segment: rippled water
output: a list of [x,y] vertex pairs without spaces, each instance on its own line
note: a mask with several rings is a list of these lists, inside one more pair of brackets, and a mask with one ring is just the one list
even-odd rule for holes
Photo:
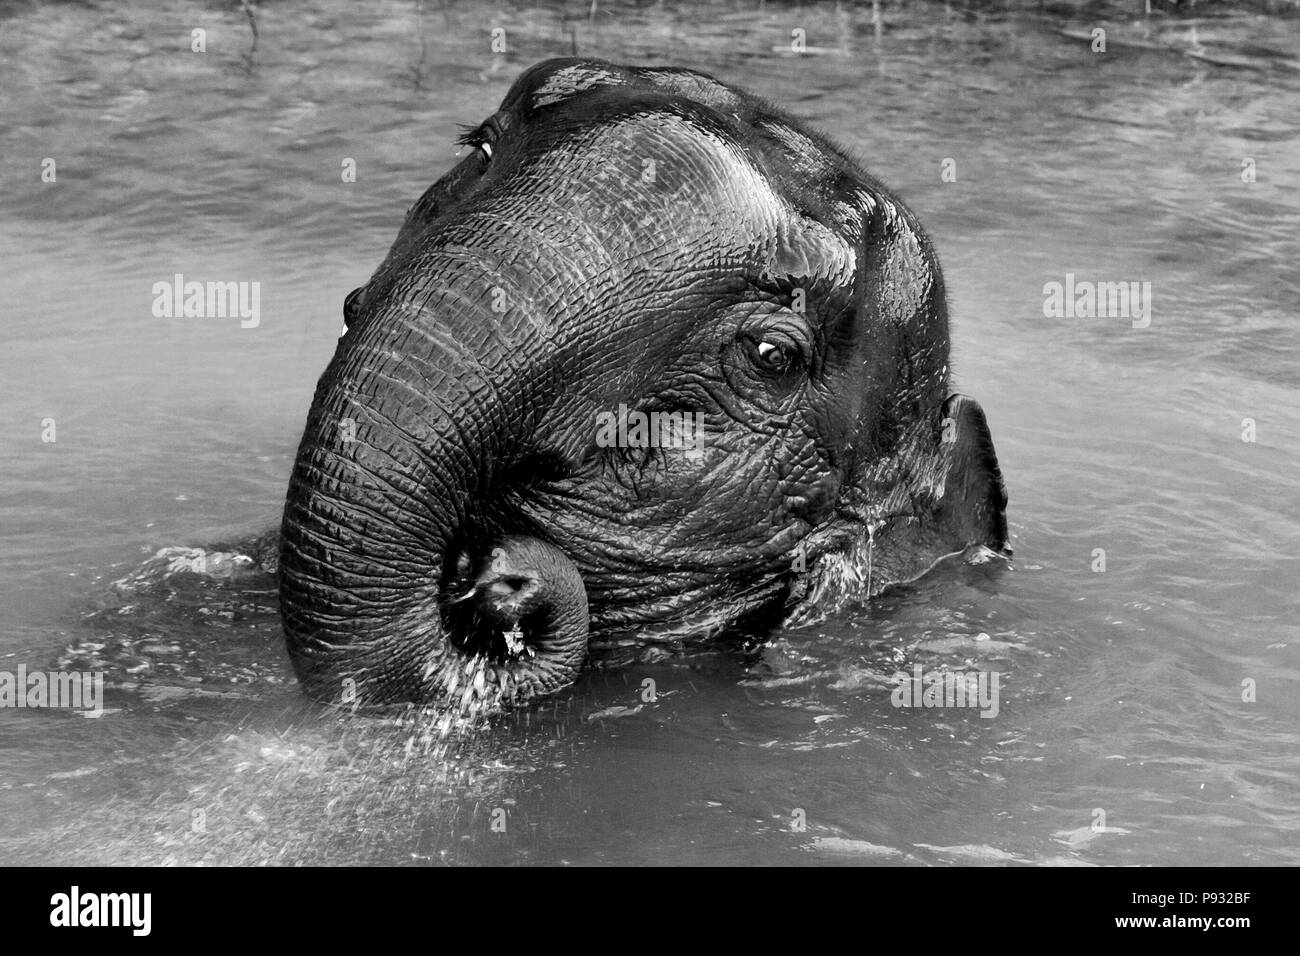
[[[1300,23],[1247,16],[1180,22],[1109,19],[1106,55],[1057,27],[1086,34],[1095,23],[948,13],[939,5],[891,6],[879,37],[868,14],[748,4],[589,10],[441,8],[321,0],[263,5],[257,51],[239,11],[182,1],[160,5],[21,5],[0,9],[0,250],[4,345],[0,349],[0,669],[105,668],[109,711],[97,721],[40,709],[0,711],[0,859],[9,862],[849,862],[1300,863],[1299,419]],[[455,126],[490,114],[519,69],[574,49],[614,60],[702,67],[784,104],[849,146],[913,206],[934,237],[947,271],[959,386],[985,405],[1010,489],[1016,570],[998,575],[949,570],[858,612],[766,644],[606,649],[574,690],[465,739],[435,742],[418,723],[334,715],[303,702],[282,652],[269,581],[253,573],[205,578],[147,567],[135,592],[108,588],[162,547],[241,541],[274,525],[315,378],[333,351],[343,297],[380,261],[408,204],[453,162]],[[262,322],[154,319],[151,286],[175,274],[262,282]],[[915,666],[995,669],[1002,679],[999,715],[892,707],[893,678]],[[1043,285],[1075,278],[1152,283],[1152,320],[1043,318]],[[207,54],[190,53],[190,30],[207,28]],[[506,28],[508,54],[489,52],[492,28]],[[340,181],[343,158],[357,160],[357,182]],[[43,158],[56,159],[57,182],[41,183]],[[814,53],[788,52],[796,26]],[[57,442],[41,442],[45,418],[55,419]]]

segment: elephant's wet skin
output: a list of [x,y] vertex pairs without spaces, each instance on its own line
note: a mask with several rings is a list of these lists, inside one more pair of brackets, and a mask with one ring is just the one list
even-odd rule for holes
[[[584,616],[593,636],[627,629],[645,638],[709,635],[743,618],[803,619],[923,573],[939,556],[973,547],[1006,551],[1005,490],[983,413],[972,399],[949,394],[947,310],[937,256],[912,214],[829,141],[752,96],[699,73],[567,59],[541,63],[518,78],[498,111],[462,139],[474,149],[411,208],[390,252],[366,285],[346,298],[346,331],[316,390],[289,487],[282,527],[280,587],[284,629],[294,667],[309,694],[331,701],[353,687],[363,703],[459,701],[468,675],[482,687],[504,667],[508,678],[494,697],[503,704],[555,690],[573,680],[586,648]],[[691,424],[690,442],[633,440],[636,430],[602,427],[615,412]],[[526,637],[501,639],[515,622]]]

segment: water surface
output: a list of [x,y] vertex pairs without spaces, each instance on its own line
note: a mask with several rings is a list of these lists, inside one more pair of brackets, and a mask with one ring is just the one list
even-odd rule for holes
[[[0,351],[0,669],[104,668],[110,711],[97,720],[37,709],[0,712],[0,861],[28,863],[295,863],[300,862],[1297,864],[1300,860],[1300,643],[1298,637],[1300,278],[1300,24],[1245,16],[1180,23],[1111,19],[1105,56],[1035,15],[958,15],[927,4],[893,9],[878,37],[867,13],[735,3],[602,11],[452,6],[314,0],[263,5],[257,51],[238,11],[180,0],[162,5],[18,5],[0,18],[0,285],[5,341]],[[574,49],[616,61],[701,67],[780,103],[838,139],[900,193],[930,229],[947,272],[957,384],[986,408],[1011,495],[1014,571],[951,570],[818,627],[775,635],[768,644],[607,649],[574,689],[466,740],[435,741],[419,723],[333,715],[302,700],[284,656],[269,582],[149,576],[135,593],[109,588],[161,548],[243,540],[274,525],[315,380],[334,349],[343,298],[382,258],[407,206],[454,161],[456,126],[489,115],[521,68]],[[261,282],[262,323],[154,318],[151,287],[173,275]],[[1000,713],[894,708],[891,681],[914,666],[994,669],[1001,675]],[[1152,283],[1152,321],[1043,317],[1043,285],[1077,278]],[[207,53],[190,52],[192,28],[207,29]],[[490,52],[492,28],[506,29],[508,53]],[[796,26],[815,53],[788,52]],[[40,182],[43,158],[56,159],[57,182]],[[356,160],[356,183],[340,179],[343,159]],[[57,441],[41,442],[44,419],[55,419]]]

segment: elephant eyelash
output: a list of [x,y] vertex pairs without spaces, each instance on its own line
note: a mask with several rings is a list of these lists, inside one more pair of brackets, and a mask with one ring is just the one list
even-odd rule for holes
[[503,128],[494,117],[474,126],[459,124],[460,133],[455,141],[458,145],[481,149],[491,159],[493,143],[499,139]]
[[484,132],[481,124],[477,125],[458,124],[459,133],[455,141],[456,145],[475,146],[479,145],[485,140]]
[[459,146],[466,146],[476,149],[482,149],[487,157],[491,159],[491,150],[490,139],[483,125],[471,126],[460,124],[460,133],[454,142]]
[[457,144],[481,149],[488,160],[492,158],[495,144],[499,142],[510,123],[509,115],[499,111],[476,126],[458,124],[460,133],[456,140]]

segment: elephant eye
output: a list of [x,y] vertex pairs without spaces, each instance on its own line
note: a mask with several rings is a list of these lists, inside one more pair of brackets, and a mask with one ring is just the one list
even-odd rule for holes
[[769,340],[761,340],[756,345],[755,350],[759,367],[768,372],[779,373],[788,369],[792,363],[793,357],[791,350],[785,346]]

